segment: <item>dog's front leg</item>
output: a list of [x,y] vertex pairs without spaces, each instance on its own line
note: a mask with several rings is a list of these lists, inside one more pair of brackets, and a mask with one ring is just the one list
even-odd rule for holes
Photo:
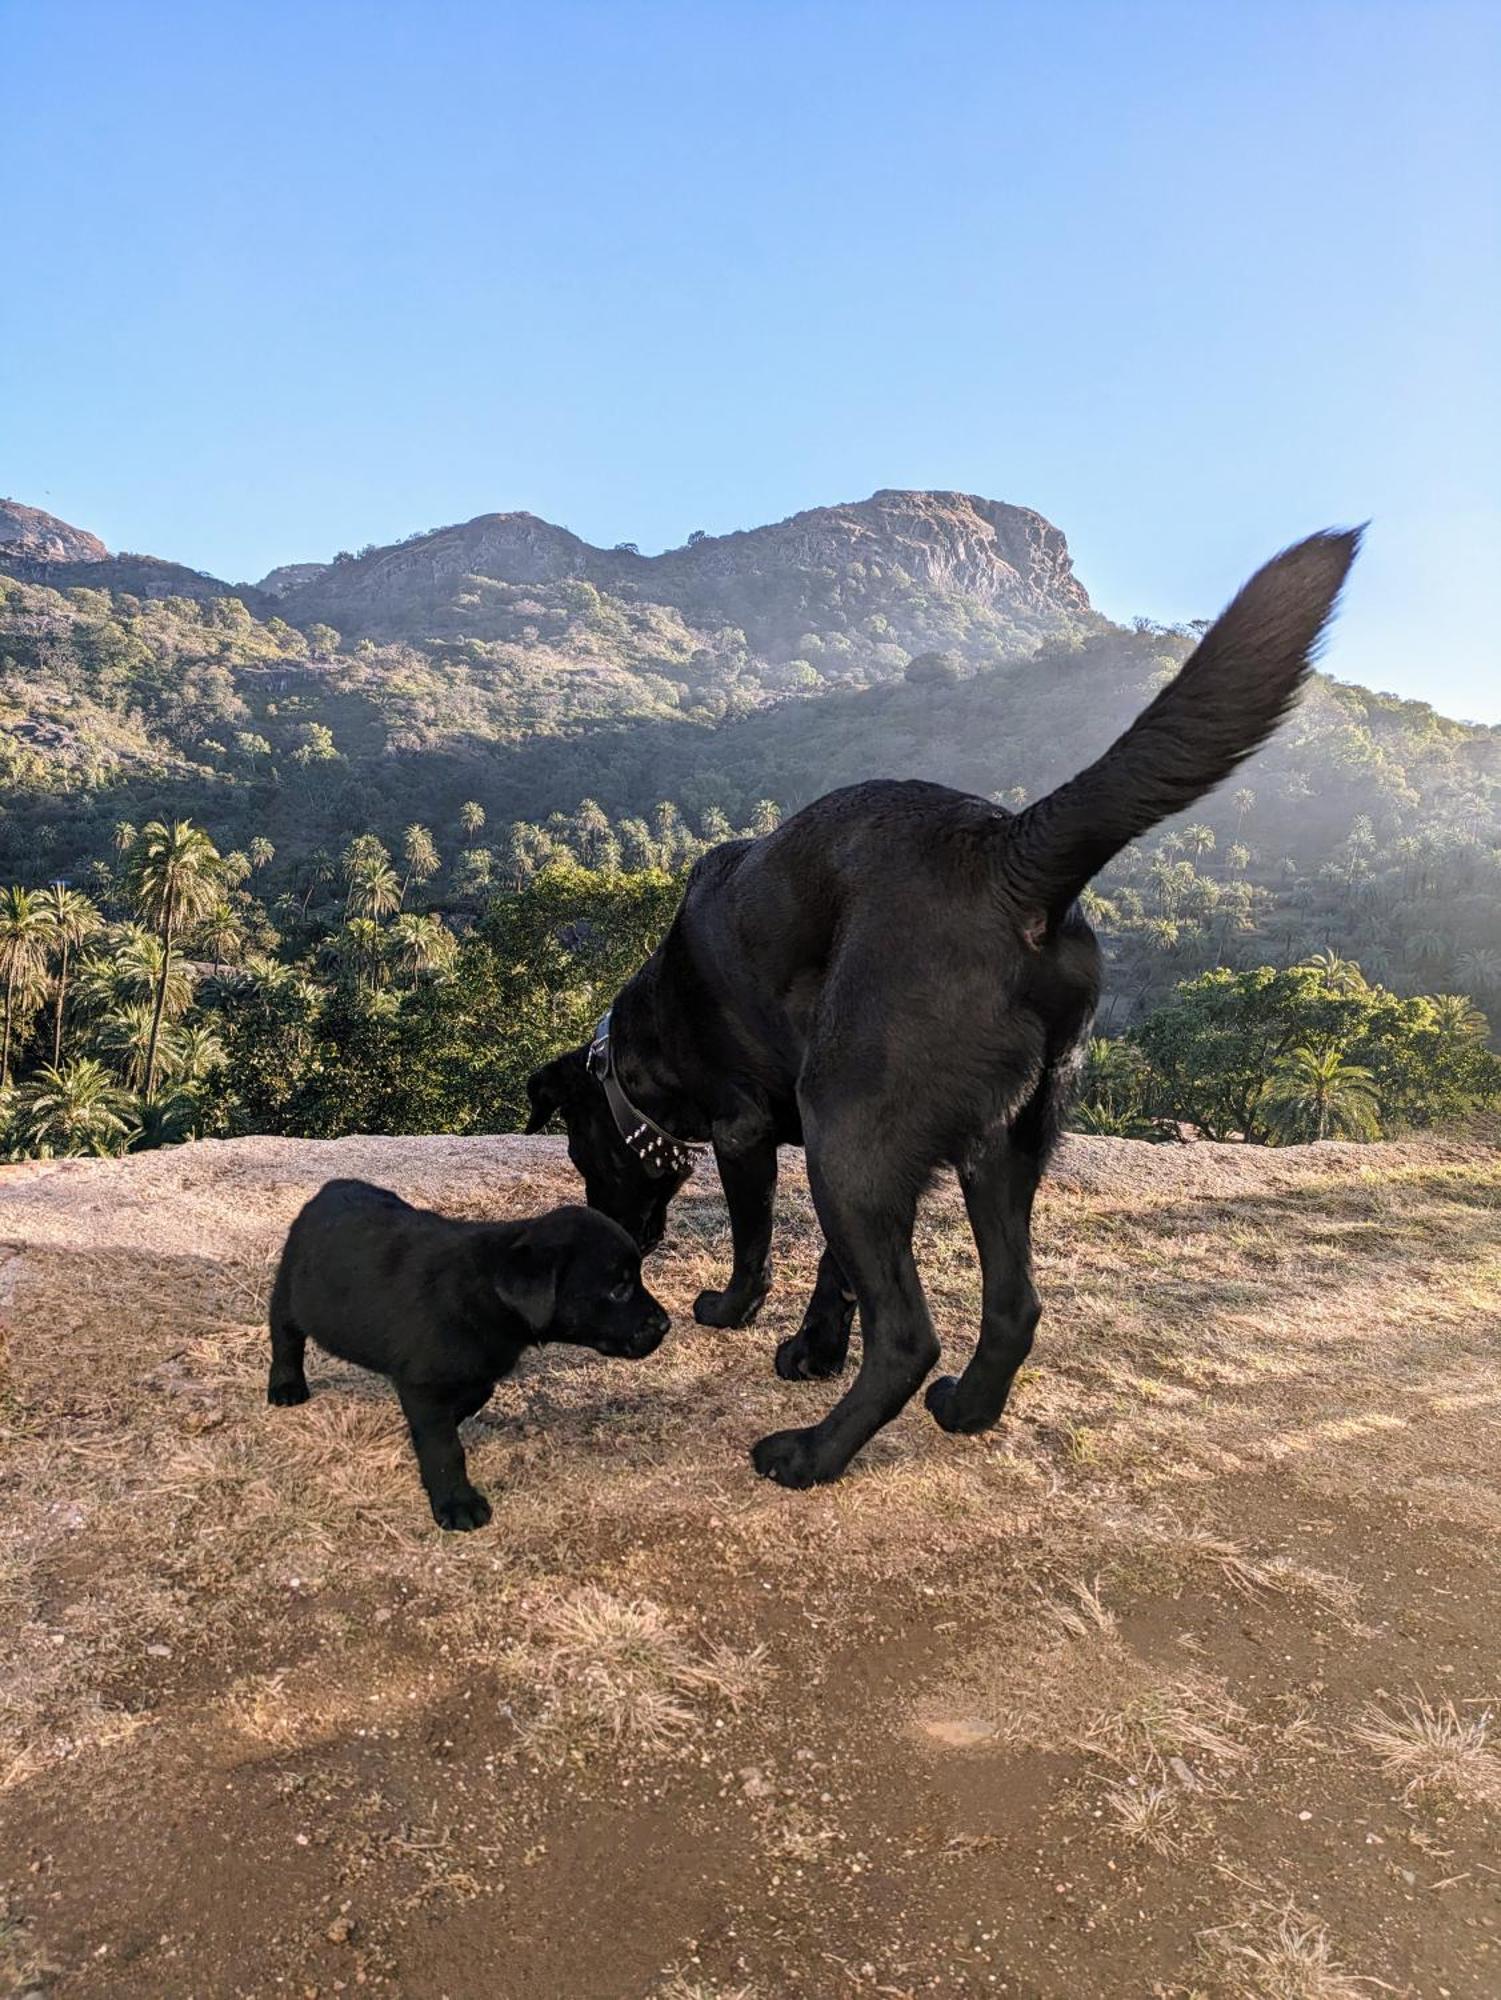
[[732,1121],[716,1122],[713,1131],[714,1150],[729,1212],[733,1247],[733,1269],[725,1291],[703,1290],[695,1301],[694,1317],[701,1324],[724,1328],[749,1326],[769,1294],[772,1274],[771,1251],[777,1171],[777,1149],[771,1121],[764,1113],[748,1113]]
[[445,1530],[467,1531],[484,1526],[491,1518],[490,1504],[468,1479],[465,1454],[458,1433],[458,1422],[478,1408],[484,1397],[468,1391],[448,1391],[398,1384],[398,1393],[435,1521]]

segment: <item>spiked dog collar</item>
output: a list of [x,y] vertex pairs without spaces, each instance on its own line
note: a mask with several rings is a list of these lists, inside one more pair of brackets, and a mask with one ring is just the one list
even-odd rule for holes
[[605,1012],[595,1028],[586,1059],[587,1069],[601,1084],[615,1124],[625,1144],[651,1174],[662,1176],[692,1171],[707,1148],[703,1143],[679,1140],[636,1108],[623,1091],[615,1072],[611,1038],[612,1009]]

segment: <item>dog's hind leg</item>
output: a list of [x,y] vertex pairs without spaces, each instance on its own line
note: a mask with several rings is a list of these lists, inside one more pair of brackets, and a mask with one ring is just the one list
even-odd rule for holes
[[1031,1212],[1046,1153],[1037,1133],[1041,1114],[1029,1105],[1010,1130],[992,1137],[959,1167],[959,1176],[981,1263],[983,1292],[981,1329],[977,1349],[961,1377],[944,1376],[930,1384],[924,1401],[938,1424],[949,1432],[977,1432],[991,1427],[1002,1414],[1014,1377],[1030,1351],[1041,1308],[1031,1275],[1030,1234]]
[[309,1399],[304,1362],[306,1340],[303,1332],[291,1319],[287,1308],[286,1288],[279,1270],[269,1308],[271,1359],[267,1391],[268,1403],[278,1406],[297,1405]]
[[863,1329],[863,1352],[859,1373],[845,1395],[821,1422],[807,1429],[776,1433],[758,1441],[751,1454],[757,1471],[783,1485],[800,1488],[837,1479],[858,1450],[905,1405],[935,1363],[939,1350],[912,1254],[917,1187],[892,1174],[881,1175],[881,1162],[858,1132],[850,1132],[851,1145],[829,1153],[810,1143],[809,1170],[815,1205],[833,1255],[856,1291]]
[[825,1247],[819,1262],[813,1291],[797,1334],[782,1342],[776,1351],[776,1373],[788,1380],[822,1379],[836,1375],[844,1368],[856,1306],[856,1297],[832,1251]]

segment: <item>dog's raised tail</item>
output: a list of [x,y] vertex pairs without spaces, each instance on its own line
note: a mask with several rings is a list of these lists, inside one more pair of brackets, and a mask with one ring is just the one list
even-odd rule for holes
[[1208,631],[1175,678],[1096,762],[1006,823],[1004,869],[1018,899],[1049,918],[1059,915],[1098,871],[1127,844],[1214,788],[1267,739],[1292,704],[1315,659],[1319,643],[1360,542],[1361,530],[1319,532],[1283,552],[1257,572]]

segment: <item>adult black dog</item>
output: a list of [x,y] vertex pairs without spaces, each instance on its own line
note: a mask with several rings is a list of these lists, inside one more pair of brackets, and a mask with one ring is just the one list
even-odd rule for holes
[[394,1193],[355,1179],[331,1180],[299,1211],[288,1237],[270,1302],[271,1361],[267,1400],[288,1406],[306,1401],[305,1341],[392,1379],[402,1405],[435,1521],[446,1530],[478,1529],[492,1516],[488,1501],[469,1481],[457,1426],[482,1406],[528,1345],[551,1341],[587,1346],[604,1355],[641,1358],[655,1350],[670,1325],[667,1314],[641,1283],[639,1249],[623,1228],[587,1207],[564,1207],[536,1218],[500,1224],[462,1223],[410,1205]]
[[857,1380],[820,1424],[762,1438],[751,1453],[758,1472],[795,1488],[833,1479],[929,1374],[939,1351],[910,1249],[917,1199],[940,1163],[956,1167],[982,1264],[983,1309],[977,1350],[963,1374],[932,1383],[926,1405],[945,1430],[976,1431],[997,1421],[1040,1314],[1030,1274],[1030,1211],[1097,1003],[1100,952],[1075,898],[1123,846],[1216,786],[1273,731],[1300,687],[1358,545],[1358,533],[1326,532],[1295,546],[1261,569],[1204,637],[1179,674],[1096,763],[1015,817],[983,799],[924,782],[871,782],[828,794],[761,839],[728,842],[700,860],[664,942],[619,994],[593,1045],[550,1062],[529,1079],[533,1132],[561,1111],[588,1198],[650,1247],[660,1238],[668,1202],[691,1170],[682,1142],[712,1142],[730,1211],[734,1259],[728,1288],[699,1296],[695,1317],[718,1327],[749,1324],[768,1292],[777,1145],[802,1141],[826,1248],[801,1330],[777,1350],[783,1377],[832,1377],[844,1364],[856,1300],[865,1342]]

